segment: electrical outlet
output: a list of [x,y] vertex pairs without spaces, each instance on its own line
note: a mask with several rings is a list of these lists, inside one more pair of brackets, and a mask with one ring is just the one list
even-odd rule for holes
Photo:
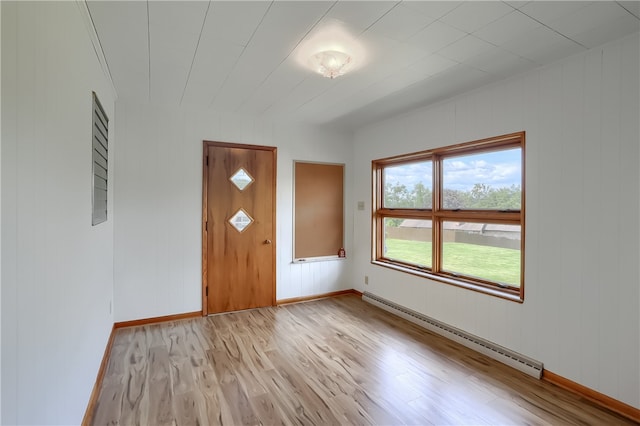
[[367,285],[369,284],[369,281],[368,276],[365,275],[364,278],[364,284]]

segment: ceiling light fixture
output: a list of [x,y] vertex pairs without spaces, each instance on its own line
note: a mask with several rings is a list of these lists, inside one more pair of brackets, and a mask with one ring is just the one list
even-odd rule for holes
[[314,70],[325,77],[333,79],[336,77],[343,75],[350,69],[353,63],[351,56],[346,53],[334,50],[329,50],[325,51],[321,51],[310,57],[310,63]]

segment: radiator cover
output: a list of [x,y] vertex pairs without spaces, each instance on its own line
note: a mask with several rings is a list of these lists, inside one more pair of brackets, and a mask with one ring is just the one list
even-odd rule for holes
[[538,379],[542,377],[543,365],[541,362],[532,359],[516,352],[447,324],[424,315],[390,301],[369,292],[364,292],[362,298],[365,301],[380,308],[414,323],[426,329],[465,346]]

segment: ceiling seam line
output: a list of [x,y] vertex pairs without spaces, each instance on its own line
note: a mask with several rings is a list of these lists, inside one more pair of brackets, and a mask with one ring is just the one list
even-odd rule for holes
[[148,53],[148,99],[151,103],[151,59],[150,36],[150,23],[149,4],[149,0],[146,1],[147,17],[147,31]]
[[[291,50],[280,62],[258,85],[253,92],[254,93],[272,76],[276,69],[277,69],[287,60],[306,38],[318,25],[336,5],[339,0],[335,0],[333,3],[325,12],[309,29],[299,40],[296,44]],[[251,95],[243,101],[235,110],[236,112],[241,108],[251,99],[253,95]]]
[[[302,84],[309,79],[306,77],[301,80],[295,85],[289,91],[283,98],[283,99],[295,92],[296,89]],[[261,115],[263,115],[267,113],[272,107],[274,107],[280,99],[277,100],[273,102],[261,111]]]
[[531,19],[537,22],[546,28],[550,30],[564,38],[572,42],[577,44],[582,47],[586,49],[588,49],[588,47],[587,47],[581,43],[567,36],[551,27],[532,16],[521,10],[517,10],[519,12]]
[[[89,5],[86,0],[83,0],[90,20],[97,39],[100,50],[104,59],[105,64],[107,68],[108,77],[110,80],[112,86],[116,93],[116,97],[118,96],[117,91],[115,88],[115,84],[113,83],[113,79],[110,67],[108,62],[107,57],[104,51],[101,40],[94,22]],[[98,54],[96,51],[96,57]],[[100,61],[100,58],[97,59]],[[95,45],[94,48],[95,51]]]
[[184,87],[180,101],[180,105],[182,105],[186,92],[190,78],[194,65],[198,50],[200,44],[206,21],[210,8],[211,4],[211,0],[209,0],[202,23],[200,32],[197,43],[195,48],[194,53]]
[[247,41],[242,50],[240,54],[236,59],[233,65],[215,94],[208,107],[212,107],[219,94],[221,90],[225,85],[230,76],[233,72],[236,66],[253,39],[256,33],[262,24],[274,3],[275,0],[272,0],[267,9],[264,13],[260,21],[256,26],[250,37]]
[[378,22],[393,10],[402,3],[402,0],[400,0],[389,9],[377,19],[362,31],[359,35],[361,35],[365,33]]
[[616,5],[617,4],[626,11],[637,19],[640,20],[640,15],[637,15],[630,10],[625,7],[620,1],[616,1]]

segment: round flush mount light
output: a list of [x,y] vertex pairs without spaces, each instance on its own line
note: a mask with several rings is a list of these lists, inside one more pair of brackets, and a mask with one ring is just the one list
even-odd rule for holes
[[332,21],[328,25],[318,29],[309,35],[306,39],[302,41],[296,50],[295,59],[299,66],[331,79],[356,71],[367,64],[367,53],[360,39],[352,36],[342,22]]
[[311,67],[317,72],[325,77],[333,79],[346,73],[350,69],[353,64],[353,60],[351,56],[344,52],[333,50],[328,50],[319,52],[313,55],[309,60]]

